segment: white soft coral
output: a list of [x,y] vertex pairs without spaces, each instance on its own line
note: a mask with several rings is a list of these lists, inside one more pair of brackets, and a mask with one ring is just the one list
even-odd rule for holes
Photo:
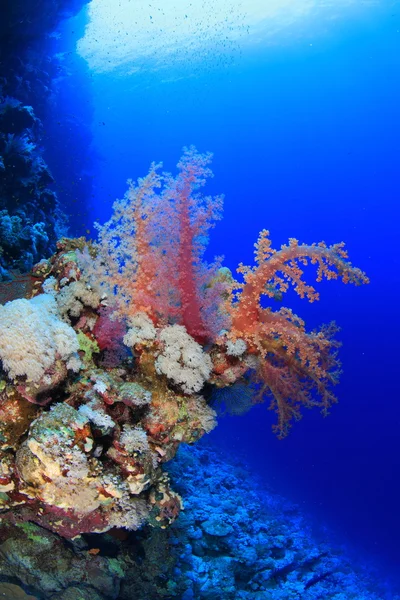
[[159,374],[164,374],[175,383],[180,386],[185,393],[191,394],[200,391],[210,375],[212,367],[212,363],[208,354],[204,353],[202,348],[187,332],[184,326],[178,325],[173,325],[167,327],[160,332],[160,340],[163,344],[163,350],[158,356],[155,363],[156,369]]
[[60,319],[55,298],[48,294],[43,294],[29,300],[23,299],[18,299],[0,306],[0,359],[7,374],[12,379],[18,376],[26,376],[29,381],[38,382],[42,377],[47,369],[51,367],[57,357],[67,363],[67,367],[76,369],[80,366],[77,354],[79,345],[75,330]]
[[156,330],[151,320],[148,315],[142,312],[139,312],[129,318],[128,322],[130,327],[125,335],[123,339],[125,345],[132,348],[137,344],[142,344],[151,343],[156,337]]

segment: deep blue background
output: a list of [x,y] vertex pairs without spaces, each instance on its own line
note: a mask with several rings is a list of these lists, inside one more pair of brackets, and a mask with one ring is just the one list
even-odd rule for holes
[[[311,410],[284,441],[276,440],[270,430],[275,416],[260,406],[244,417],[223,419],[211,438],[234,453],[245,453],[252,468],[281,491],[331,525],[359,554],[365,550],[391,569],[399,560],[400,519],[399,446],[400,409],[399,378],[400,342],[399,305],[400,281],[399,269],[400,121],[400,15],[398,10],[375,10],[367,19],[339,25],[327,37],[317,36],[312,45],[303,39],[295,44],[254,51],[234,59],[234,65],[193,65],[193,77],[177,72],[145,74],[125,78],[89,73],[86,90],[93,109],[94,196],[86,202],[90,220],[109,218],[111,202],[125,192],[125,180],[146,174],[150,162],[163,160],[166,168],[172,171],[184,145],[195,144],[200,151],[214,151],[214,177],[208,191],[226,193],[225,216],[213,232],[209,255],[225,254],[227,266],[234,269],[240,261],[249,264],[259,229],[268,228],[276,247],[292,236],[306,242],[324,240],[329,243],[345,240],[353,262],[368,272],[372,283],[357,289],[334,282],[320,285],[321,301],[312,305],[288,294],[284,302],[305,319],[310,328],[334,318],[341,327],[343,376],[337,390],[340,401],[326,420]],[[86,101],[72,92],[64,98],[70,111],[79,113]],[[85,71],[80,60],[75,59],[76,73]],[[72,39],[76,25],[66,27]]]

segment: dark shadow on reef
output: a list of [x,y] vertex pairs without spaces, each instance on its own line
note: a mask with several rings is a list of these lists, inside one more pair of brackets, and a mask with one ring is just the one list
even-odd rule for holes
[[[58,110],[57,105],[56,82],[66,76],[65,69],[52,49],[52,33],[62,19],[79,11],[87,0],[66,1],[42,0],[36,2],[0,0],[0,232],[0,280],[8,280],[13,278],[15,271],[28,272],[36,262],[54,251],[56,242],[65,228],[66,218],[61,210],[54,184],[54,180],[44,156],[44,141],[45,135],[43,121]],[[67,154],[70,148],[64,148]]]

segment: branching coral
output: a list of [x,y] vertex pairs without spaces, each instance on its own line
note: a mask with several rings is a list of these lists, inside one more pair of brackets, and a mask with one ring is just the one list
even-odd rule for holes
[[333,339],[335,327],[325,328],[318,332],[307,333],[303,321],[286,308],[275,311],[261,306],[261,297],[266,296],[272,298],[287,291],[291,284],[299,296],[313,302],[319,297],[315,288],[304,281],[302,266],[313,265],[317,266],[317,282],[324,278],[331,280],[340,278],[343,282],[358,285],[369,282],[364,273],[347,261],[347,254],[342,243],[328,247],[324,242],[317,245],[300,244],[293,238],[278,251],[272,249],[268,231],[263,230],[255,247],[256,266],[252,268],[241,265],[238,270],[244,277],[243,284],[232,284],[232,292],[239,290],[238,294],[232,293],[225,306],[231,316],[232,324],[229,334],[232,340],[245,339],[249,352],[259,356],[256,374],[261,383],[260,398],[266,391],[272,395],[272,407],[278,412],[278,424],[275,429],[280,437],[286,434],[291,420],[300,418],[300,406],[320,406],[325,414],[329,406],[336,400],[329,386],[337,382],[338,364],[334,350],[338,345]]
[[221,218],[222,202],[222,197],[203,197],[195,192],[204,185],[207,178],[213,175],[208,166],[211,159],[211,154],[200,155],[193,147],[185,152],[178,165],[180,171],[179,175],[170,185],[172,204],[174,210],[172,223],[179,236],[173,240],[176,246],[176,265],[177,281],[176,286],[179,291],[180,309],[180,320],[187,330],[189,334],[200,341],[206,341],[210,338],[215,327],[216,314],[209,310],[217,310],[210,290],[215,290],[215,286],[210,286],[210,281],[216,274],[218,262],[206,269],[201,260],[204,252],[207,239],[208,231],[215,220]]
[[152,164],[148,175],[135,183],[129,181],[129,189],[124,199],[115,203],[113,217],[103,226],[99,228],[99,237],[97,265],[93,272],[93,278],[103,284],[104,288],[114,293],[120,315],[131,317],[139,312],[146,312],[156,323],[168,323],[171,319],[185,326],[189,334],[199,341],[209,340],[223,324],[216,309],[223,285],[217,280],[212,284],[219,266],[219,258],[213,265],[208,265],[202,260],[209,230],[220,216],[222,207],[222,197],[203,197],[198,191],[212,174],[208,166],[211,160],[211,154],[201,155],[192,147],[187,149],[178,165],[179,173],[175,178],[168,174],[159,174],[161,164]]

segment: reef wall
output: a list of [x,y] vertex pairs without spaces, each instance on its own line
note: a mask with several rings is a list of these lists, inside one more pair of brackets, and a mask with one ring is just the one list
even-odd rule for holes
[[[54,135],[49,138],[46,129],[48,123],[54,121],[56,113],[61,118],[57,84],[68,76],[61,56],[54,52],[55,29],[62,20],[74,14],[84,6],[85,0],[62,1],[44,0],[35,3],[22,1],[12,3],[2,0],[0,4],[1,21],[0,26],[0,255],[0,281],[12,278],[13,271],[29,271],[36,262],[54,251],[56,242],[65,227],[66,218],[61,209],[53,176],[45,158],[46,144],[54,142]],[[62,146],[64,155],[68,155],[70,151],[67,137]],[[73,179],[75,174],[70,170],[68,176]]]

